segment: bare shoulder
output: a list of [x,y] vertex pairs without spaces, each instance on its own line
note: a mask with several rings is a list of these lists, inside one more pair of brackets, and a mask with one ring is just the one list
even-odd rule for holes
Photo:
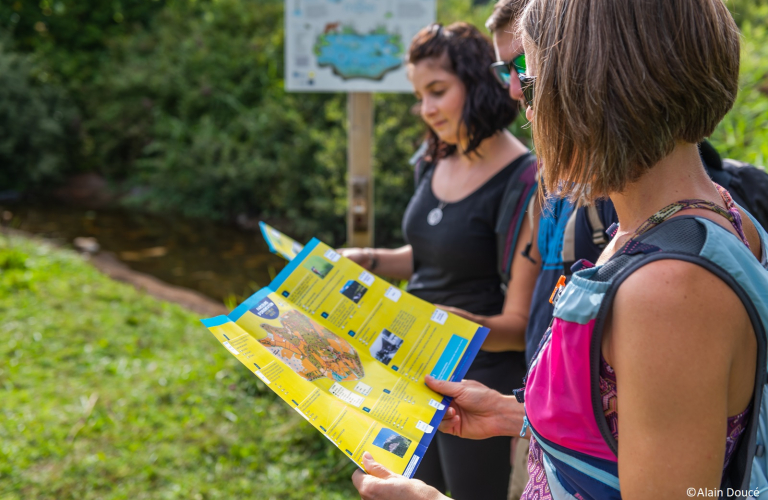
[[[612,357],[609,361],[615,370],[621,442],[619,449],[619,472],[623,487],[636,492],[648,487],[647,473],[659,464],[658,456],[666,457],[657,472],[679,485],[717,483],[721,475],[725,450],[726,417],[743,412],[752,397],[755,369],[755,344],[747,342],[750,329],[745,309],[728,285],[704,268],[689,262],[669,259],[654,261],[636,271],[619,286],[606,332]],[[655,496],[637,495],[632,498],[650,498]]]
[[611,351],[628,349],[635,352],[663,352],[664,356],[675,357],[696,352],[704,364],[718,360],[723,361],[751,331],[751,325],[744,306],[733,290],[719,278],[701,266],[680,260],[666,259],[650,263],[633,273],[619,288],[613,307],[611,335]]

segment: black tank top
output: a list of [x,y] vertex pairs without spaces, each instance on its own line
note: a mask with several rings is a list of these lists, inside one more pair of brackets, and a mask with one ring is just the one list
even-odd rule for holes
[[[521,164],[528,161],[530,153],[520,156],[497,173],[483,185],[462,200],[444,205],[442,221],[432,227],[427,221],[429,212],[441,205],[431,189],[434,168],[430,168],[424,173],[406,210],[403,221],[403,236],[413,249],[413,274],[407,290],[414,295],[432,303],[461,308],[474,314],[491,316],[502,313],[505,297],[498,272],[495,227],[502,197],[510,177]],[[471,368],[502,362],[525,365],[523,353],[489,353],[481,350]]]

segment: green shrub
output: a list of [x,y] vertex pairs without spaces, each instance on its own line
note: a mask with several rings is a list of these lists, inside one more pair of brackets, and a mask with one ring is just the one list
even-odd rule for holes
[[8,51],[8,41],[0,38],[0,166],[0,189],[24,189],[57,180],[71,165],[68,160],[75,141],[75,131],[78,116],[75,108],[66,95],[65,91],[56,85],[47,83],[48,74],[32,61],[34,57]]
[[719,125],[711,139],[722,156],[736,159],[764,167],[768,167],[768,5],[758,8],[754,6],[750,12],[752,20],[744,20],[741,27],[743,35],[742,42],[742,53],[740,73],[740,90],[733,108]]
[[732,14],[734,19],[739,26],[743,28],[745,24],[758,24],[768,22],[768,0],[726,0],[726,5]]
[[286,94],[282,89],[282,27],[282,1],[272,0],[256,3],[224,0],[218,2],[194,4],[182,1],[171,4],[157,18],[153,28],[113,40],[109,58],[91,92],[94,97],[86,106],[86,132],[102,171],[114,179],[126,179],[135,189],[127,202],[154,211],[171,211],[194,217],[227,218],[239,213],[278,215],[295,221],[308,232],[333,225],[336,210],[326,186],[343,181],[314,161],[325,139],[314,131],[332,131],[341,126],[332,109],[340,96]]
[[138,27],[146,25],[165,4],[165,0],[121,0],[110,2],[99,0],[47,0],[35,1],[10,0],[0,2],[0,29],[12,34],[18,50],[43,55],[51,70],[51,77],[59,79],[71,88],[88,81],[98,74],[105,59],[108,40],[123,33],[131,32]]

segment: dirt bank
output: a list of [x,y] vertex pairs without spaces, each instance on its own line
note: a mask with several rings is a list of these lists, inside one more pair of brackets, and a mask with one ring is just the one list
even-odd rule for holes
[[[116,256],[110,252],[98,252],[94,254],[83,253],[84,257],[100,271],[115,280],[131,284],[136,288],[158,299],[178,304],[185,308],[202,316],[213,316],[229,313],[224,305],[196,291],[166,283],[150,275],[132,270],[126,265],[118,260]],[[56,243],[26,232],[2,227],[2,232],[40,241],[58,247]]]

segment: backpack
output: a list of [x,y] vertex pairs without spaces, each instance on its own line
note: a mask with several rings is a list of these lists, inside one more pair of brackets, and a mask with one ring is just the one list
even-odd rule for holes
[[[523,156],[522,160],[508,180],[499,209],[495,230],[497,245],[497,261],[502,290],[506,293],[508,283],[511,277],[511,268],[515,249],[517,245],[523,221],[527,213],[530,226],[533,227],[534,215],[532,208],[538,185],[536,156],[529,152]],[[423,154],[426,148],[420,148],[411,160],[414,167],[414,174],[415,188],[419,185],[424,176],[434,165],[424,159]],[[530,240],[521,254],[531,261],[530,252],[535,236],[532,231]]]
[[[564,231],[562,253],[563,271],[566,276],[572,275],[571,267],[578,261],[584,257],[576,255],[576,234],[577,218],[581,209],[577,208],[572,211],[570,215]],[[592,241],[597,247],[601,249],[605,247],[610,240],[606,232],[606,226],[603,222],[600,214],[595,204],[593,203],[583,208],[585,212],[592,230]]]
[[[768,326],[768,264],[764,248],[761,262],[757,261],[743,243],[713,221],[694,216],[682,215],[665,222],[628,242],[601,267],[585,268],[555,294],[555,319],[540,343],[526,378],[525,388],[514,392],[518,401],[525,403],[526,414],[522,433],[530,430],[540,446],[549,486],[552,491],[567,492],[561,498],[573,498],[574,491],[586,499],[621,499],[618,472],[618,444],[614,436],[615,429],[605,416],[600,385],[598,378],[603,333],[612,304],[622,282],[641,266],[662,259],[676,259],[699,265],[724,281],[742,301],[752,323],[758,343],[754,393],[745,429],[722,477],[720,498],[744,498],[744,490],[750,490],[755,498],[768,491],[768,458],[764,452],[768,436],[767,334]],[[768,234],[755,222],[763,244],[768,243]]]
[[707,140],[699,144],[699,151],[704,164],[712,180],[728,190],[735,202],[755,218],[763,228],[768,228],[768,174],[761,168],[741,161],[730,159],[722,159],[718,152]]
[[[764,228],[768,227],[768,175],[764,170],[747,163],[731,159],[721,159],[718,153],[708,141],[700,143],[700,152],[711,178],[723,187],[727,189],[736,203],[751,214],[756,221]],[[752,456],[749,489],[754,497],[768,492],[768,457],[766,453],[768,434],[768,384],[768,375],[757,382],[763,384],[764,397],[759,402],[758,408],[752,410],[752,418],[756,418],[757,435],[754,443],[750,443],[748,451]],[[768,290],[762,290],[763,297],[768,296]],[[747,464],[739,464],[748,469]]]

